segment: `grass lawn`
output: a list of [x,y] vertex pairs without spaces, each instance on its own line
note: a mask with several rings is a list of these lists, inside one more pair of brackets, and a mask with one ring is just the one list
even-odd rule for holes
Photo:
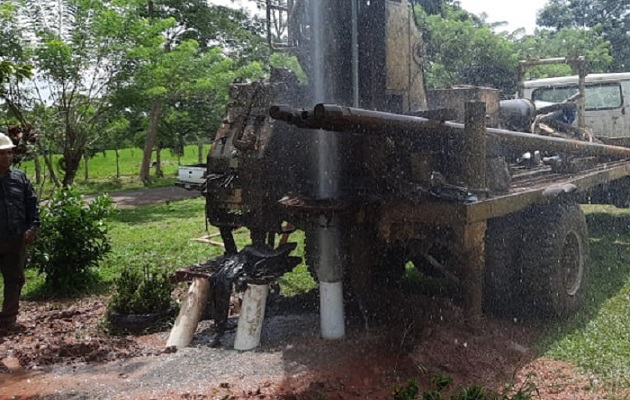
[[[88,161],[88,178],[85,177],[85,160],[81,163],[81,167],[77,173],[73,188],[77,192],[83,194],[105,193],[136,189],[146,187],[138,178],[142,156],[142,149],[136,148],[119,149],[118,170],[118,177],[116,169],[116,155],[113,149],[98,153]],[[171,186],[175,181],[179,165],[196,164],[198,160],[198,147],[194,145],[185,146],[184,153],[180,158],[174,155],[167,149],[162,151],[161,156],[162,169],[164,176],[160,178],[153,176],[155,170],[151,171],[153,179],[148,187]],[[26,161],[17,167],[27,173],[35,185],[35,167],[33,161]],[[54,189],[53,185],[47,178],[35,188],[45,197]],[[202,154],[202,160],[205,160],[211,145],[205,145]],[[63,176],[56,171],[59,179]],[[54,157],[55,162],[59,157]]]
[[[123,270],[130,268],[141,268],[145,266],[159,267],[171,272],[194,264],[203,262],[222,254],[223,248],[193,240],[218,231],[210,226],[206,232],[203,198],[192,199],[164,204],[117,210],[109,220],[112,243],[112,251],[102,263],[97,272],[100,282],[99,289],[109,292],[112,280]],[[284,294],[291,295],[312,288],[314,284],[304,265],[299,265],[293,273],[289,273],[281,279]],[[27,269],[27,281],[23,294],[27,297],[38,294],[38,288],[43,284],[43,277],[38,275],[36,269]],[[249,233],[245,230],[234,232],[237,245],[241,248],[249,242]],[[303,255],[303,242],[301,233],[295,233],[290,240],[298,242],[297,254]],[[4,285],[0,279],[0,291]]]

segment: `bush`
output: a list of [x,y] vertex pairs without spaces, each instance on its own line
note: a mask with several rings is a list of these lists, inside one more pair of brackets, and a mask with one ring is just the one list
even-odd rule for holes
[[109,310],[121,314],[142,314],[163,313],[169,311],[173,306],[173,302],[171,294],[174,287],[170,280],[169,275],[166,271],[154,270],[147,266],[144,266],[141,271],[137,269],[129,269],[123,270],[119,277],[114,281],[116,291],[110,301],[108,306]]
[[77,294],[85,289],[91,277],[90,269],[98,266],[99,262],[111,249],[108,227],[104,220],[113,210],[113,201],[107,196],[100,196],[88,203],[82,200],[80,196],[69,189],[60,189],[54,193],[48,203],[41,208],[40,212],[41,224],[36,241],[29,254],[31,263],[37,266],[40,272],[45,274],[45,291],[52,295],[60,295]]

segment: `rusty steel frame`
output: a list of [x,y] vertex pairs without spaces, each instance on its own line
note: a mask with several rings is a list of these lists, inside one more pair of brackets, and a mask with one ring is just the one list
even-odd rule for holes
[[573,174],[564,174],[547,170],[538,184],[519,187],[513,182],[509,191],[480,198],[476,202],[462,203],[437,199],[418,202],[402,199],[390,199],[379,217],[379,231],[396,236],[396,227],[405,226],[446,227],[452,231],[452,241],[450,245],[466,262],[466,268],[462,271],[465,308],[465,317],[472,322],[482,315],[482,286],[485,264],[485,232],[488,220],[521,211],[534,204],[552,201],[568,187],[580,192],[630,175],[630,149],[624,147],[541,136],[532,134],[489,128],[485,127],[485,103],[467,102],[466,107],[465,124],[429,120],[425,118],[366,110],[335,105],[319,104],[312,111],[296,109],[286,106],[271,106],[270,117],[304,128],[375,135],[394,135],[453,134],[462,141],[463,153],[456,156],[463,158],[458,171],[471,192],[480,191],[486,186],[485,175],[487,152],[502,148],[525,150],[539,149],[557,151],[581,156],[602,157],[610,162],[598,162],[594,167]]

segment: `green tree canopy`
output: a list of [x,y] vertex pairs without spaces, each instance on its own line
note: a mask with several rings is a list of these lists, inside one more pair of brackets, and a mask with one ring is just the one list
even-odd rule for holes
[[513,42],[504,34],[497,34],[493,32],[492,27],[467,12],[456,7],[445,5],[442,14],[427,15],[424,11],[416,9],[419,24],[423,31],[427,49],[426,81],[429,88],[446,87],[463,84],[494,87],[506,92],[513,92],[515,88],[515,77],[518,61]]
[[[558,31],[538,30],[533,34],[517,39],[517,47],[520,59],[535,59],[559,57],[572,57],[585,56],[589,63],[588,72],[607,72],[612,62],[612,57],[610,53],[610,43],[601,35],[600,25],[590,29],[563,28]],[[568,75],[576,73],[567,64],[556,64],[558,65],[542,66],[528,70],[528,78],[532,79]]]
[[538,25],[560,31],[566,28],[595,29],[609,42],[611,47],[612,62],[607,70],[612,71],[624,71],[630,69],[630,37],[628,33],[630,29],[630,0],[550,0],[540,12],[537,21]]

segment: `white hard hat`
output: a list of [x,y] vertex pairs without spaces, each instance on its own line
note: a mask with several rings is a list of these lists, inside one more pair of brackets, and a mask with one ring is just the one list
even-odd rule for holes
[[0,133],[0,150],[12,149],[12,148],[16,147],[11,139],[6,135],[2,133]]

